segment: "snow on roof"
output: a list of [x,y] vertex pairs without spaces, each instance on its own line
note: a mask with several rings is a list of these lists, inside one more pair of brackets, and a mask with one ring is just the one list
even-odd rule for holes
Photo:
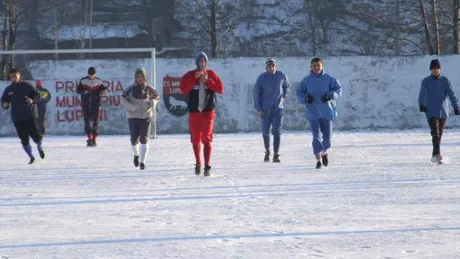
[[[82,25],[69,26],[65,25],[60,27],[58,33],[58,40],[71,40],[90,39],[92,34],[92,39],[100,39],[116,37],[128,38],[133,37],[139,34],[143,34],[148,33],[144,30],[141,30],[137,24],[98,24],[91,27]],[[51,29],[42,32],[43,36],[50,39],[56,39],[56,32]]]

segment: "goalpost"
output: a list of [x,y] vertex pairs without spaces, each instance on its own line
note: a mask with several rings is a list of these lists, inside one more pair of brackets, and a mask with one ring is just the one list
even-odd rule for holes
[[[30,54],[67,54],[90,53],[150,53],[151,56],[150,61],[150,78],[149,82],[156,90],[156,49],[154,48],[109,48],[107,49],[53,49],[31,50],[12,50],[0,51],[0,55]],[[157,138],[157,128],[156,111],[156,107],[157,106],[153,107],[152,128],[150,134],[150,138],[155,139]],[[80,70],[75,72],[81,72]]]

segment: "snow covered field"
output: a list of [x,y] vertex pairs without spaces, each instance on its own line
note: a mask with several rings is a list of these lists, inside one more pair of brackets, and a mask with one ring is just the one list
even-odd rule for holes
[[1,138],[0,145],[0,259],[34,258],[307,258],[460,258],[460,133],[458,129],[449,129],[443,139],[442,152],[448,162],[440,166],[430,163],[431,147],[428,130],[384,132],[343,132],[335,134],[328,168],[315,171],[309,133],[286,133],[282,139],[282,164],[263,163],[262,139],[259,134],[216,135],[213,154],[213,177],[194,176],[192,151],[186,135],[160,135],[158,139],[152,140],[146,171],[141,171],[132,167],[132,157],[128,136],[101,136],[97,148],[85,148],[85,137],[47,137],[44,142],[48,158],[33,165],[27,165],[28,160],[17,138]]

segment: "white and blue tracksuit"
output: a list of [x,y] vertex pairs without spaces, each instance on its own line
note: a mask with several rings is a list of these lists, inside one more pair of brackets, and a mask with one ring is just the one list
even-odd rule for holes
[[[326,153],[331,146],[332,122],[337,117],[336,100],[339,99],[342,93],[342,87],[337,79],[323,71],[319,75],[312,72],[301,81],[301,85],[297,90],[297,95],[299,102],[305,106],[307,120],[309,121],[311,128],[313,139],[312,143],[313,149],[313,153],[316,155],[322,152]],[[306,103],[307,96],[311,96],[311,103]]]
[[275,71],[275,73],[265,72],[259,75],[253,89],[254,106],[257,111],[263,112],[262,121],[262,133],[264,141],[264,145],[267,152],[270,148],[270,136],[269,134],[271,126],[271,132],[274,138],[274,152],[276,155],[279,151],[281,131],[283,122],[283,103],[288,94],[290,87],[290,83],[287,76],[281,71]]

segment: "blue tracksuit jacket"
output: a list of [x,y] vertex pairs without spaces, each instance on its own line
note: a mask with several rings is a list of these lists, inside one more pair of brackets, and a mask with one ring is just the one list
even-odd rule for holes
[[[312,72],[301,81],[301,85],[297,90],[297,98],[301,104],[305,105],[307,119],[310,121],[320,119],[333,120],[337,117],[336,100],[339,99],[342,93],[342,87],[337,79],[323,71],[321,74],[317,75]],[[307,95],[312,96],[313,102],[308,104],[305,99]],[[321,101],[324,95],[330,96],[331,100],[327,102]]]
[[269,110],[283,108],[282,105],[281,99],[287,97],[290,87],[290,83],[287,76],[281,71],[276,71],[274,74],[267,72],[260,74],[254,86],[253,91],[254,105],[256,110],[259,111]]
[[436,118],[448,118],[448,109],[446,101],[448,96],[450,101],[453,108],[458,110],[459,106],[459,101],[452,89],[451,83],[447,77],[443,76],[435,77],[430,75],[422,80],[419,95],[418,101],[419,105],[423,105],[427,108],[426,117],[429,118],[431,117]]

